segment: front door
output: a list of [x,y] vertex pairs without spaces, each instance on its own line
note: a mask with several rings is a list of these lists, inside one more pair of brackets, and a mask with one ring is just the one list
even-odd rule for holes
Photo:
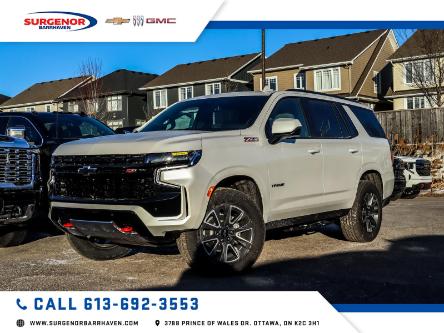
[[320,141],[311,139],[309,133],[308,125],[298,97],[284,97],[277,102],[266,123],[265,130],[267,137],[271,138],[271,128],[273,121],[279,118],[288,118],[299,119],[302,125],[302,130],[299,136],[274,144],[267,143],[264,147],[269,171],[270,205],[270,220],[276,220],[316,213],[316,207],[322,204],[324,191],[323,184],[323,153]]

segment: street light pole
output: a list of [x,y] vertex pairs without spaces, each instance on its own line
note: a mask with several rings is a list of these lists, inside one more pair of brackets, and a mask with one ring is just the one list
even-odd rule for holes
[[264,90],[265,86],[265,29],[262,29],[261,31],[262,35],[262,39],[261,54],[261,62],[262,80],[262,90]]

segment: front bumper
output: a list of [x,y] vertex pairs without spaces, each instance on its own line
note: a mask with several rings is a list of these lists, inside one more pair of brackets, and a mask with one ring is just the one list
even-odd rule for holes
[[[159,217],[161,216],[153,216],[152,211],[153,203],[149,206],[143,203],[123,204],[116,202],[103,204],[103,203],[68,202],[58,201],[52,201],[50,205],[50,210],[49,217],[57,226],[62,228],[65,232],[72,233],[72,230],[63,227],[63,223],[70,220],[77,221],[83,221],[83,235],[88,237],[109,238],[104,234],[98,234],[92,229],[95,229],[95,224],[111,222],[118,226],[132,226],[138,233],[149,241],[151,237],[163,237],[169,232],[186,229],[190,218],[187,209],[187,201],[186,190],[182,187],[180,202],[180,214],[175,216]],[[87,221],[91,222],[91,231],[87,231]],[[163,211],[167,208],[163,204]],[[175,206],[171,211],[176,211]]]
[[40,197],[40,192],[36,190],[28,190],[14,191],[2,190],[0,193],[0,226],[20,225],[27,223],[37,215],[38,211],[38,205]]

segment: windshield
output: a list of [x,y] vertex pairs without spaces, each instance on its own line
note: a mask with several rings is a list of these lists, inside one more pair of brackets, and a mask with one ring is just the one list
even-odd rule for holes
[[86,138],[116,134],[111,129],[99,121],[86,116],[59,114],[40,114],[39,117],[43,124],[46,130],[48,138],[53,139],[58,139],[66,140]]
[[139,132],[174,130],[222,131],[244,129],[251,126],[258,116],[269,97],[270,96],[239,96],[199,99],[180,102],[173,105],[165,110],[156,117],[147,123]]

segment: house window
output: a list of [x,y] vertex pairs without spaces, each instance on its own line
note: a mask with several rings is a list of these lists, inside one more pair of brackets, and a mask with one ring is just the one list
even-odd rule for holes
[[206,84],[205,87],[205,94],[208,95],[220,94],[221,92],[221,83],[212,83],[210,84]]
[[341,83],[340,74],[340,67],[331,68],[314,71],[315,83],[315,91],[323,91],[340,90],[341,88],[340,81]]
[[79,109],[79,105],[73,101],[69,101],[71,102],[68,102],[68,112],[74,113],[78,113]]
[[188,86],[186,87],[179,87],[179,91],[178,89],[179,95],[179,101],[185,100],[188,99],[193,98],[193,88],[192,86]]
[[112,121],[107,121],[107,125],[114,130],[118,128],[124,127],[123,126],[123,120],[110,120]]
[[[277,91],[278,89],[278,81],[277,76],[274,76],[270,77],[266,77],[265,80],[265,86],[267,86],[269,90]],[[261,86],[263,90],[264,88],[262,84],[262,78],[261,81]]]
[[294,88],[297,89],[305,90],[306,88],[306,83],[305,74],[304,72],[300,72],[294,75]]
[[155,90],[153,93],[154,109],[165,108],[167,107],[167,91],[166,89],[164,90]]
[[49,104],[50,105],[46,105],[45,108],[46,112],[51,112],[51,105]]
[[375,93],[379,95],[380,93],[381,95],[381,74],[376,71],[374,71],[373,74],[374,92]]
[[107,110],[110,111],[122,111],[122,96],[112,96],[107,98]]
[[139,127],[145,124],[146,122],[146,120],[142,119],[136,119],[136,126]]
[[430,106],[430,104],[427,99],[423,96],[418,96],[414,97],[408,97],[404,100],[406,100],[406,108],[409,109],[416,109],[429,108]]
[[405,70],[405,84],[424,83],[433,82],[433,65],[431,60],[418,60],[420,61],[408,62],[404,64]]
[[26,107],[26,111],[31,112],[35,111],[35,108],[33,107]]

